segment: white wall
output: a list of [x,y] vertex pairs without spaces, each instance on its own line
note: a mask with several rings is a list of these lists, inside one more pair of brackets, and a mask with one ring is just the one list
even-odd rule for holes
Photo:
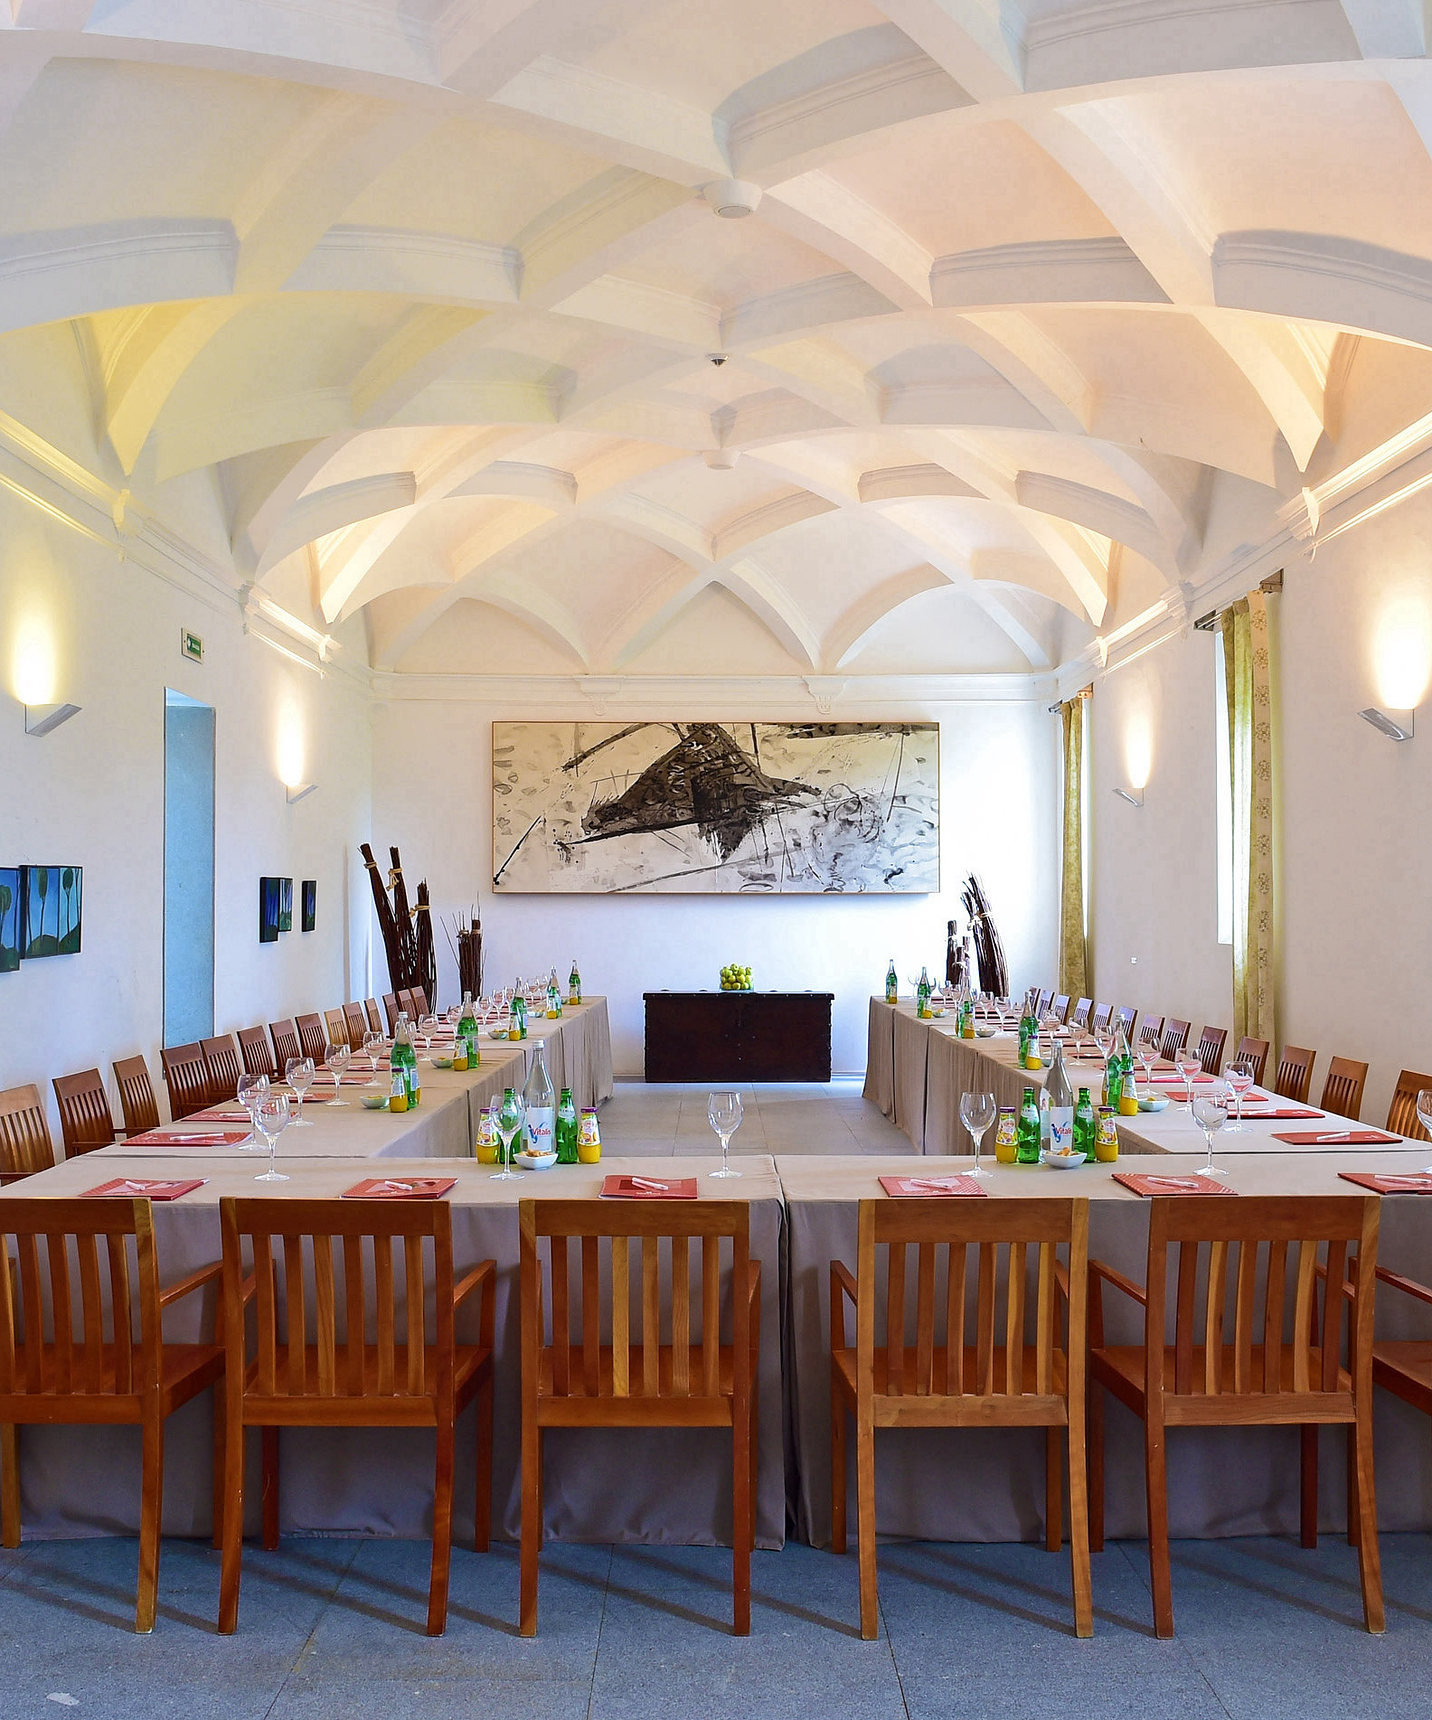
[[[642,1066],[644,990],[715,988],[723,962],[749,963],[757,988],[834,991],[833,1062],[837,1071],[864,1070],[868,996],[879,989],[891,954],[904,981],[923,965],[942,975],[946,921],[958,910],[957,887],[972,868],[984,879],[1017,986],[1043,981],[1053,970],[1057,944],[1053,869],[1057,830],[1055,721],[1041,705],[992,703],[902,708],[898,715],[941,723],[942,895],[909,897],[535,896],[492,895],[490,725],[494,719],[539,718],[557,713],[528,705],[396,700],[374,712],[374,841],[380,856],[397,841],[411,887],[426,875],[439,918],[480,903],[490,983],[556,966],[563,979],[575,954],[588,991],[609,996],[616,1071],[639,1075]],[[803,707],[663,712],[747,720],[810,719],[808,701]],[[455,964],[439,926],[440,995],[451,1000],[457,986]],[[842,707],[840,720],[889,718],[892,710]],[[613,707],[603,720],[626,721],[631,714]]]

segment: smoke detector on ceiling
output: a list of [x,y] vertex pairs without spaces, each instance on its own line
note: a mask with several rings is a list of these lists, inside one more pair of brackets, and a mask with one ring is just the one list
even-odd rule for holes
[[762,196],[761,187],[753,183],[734,179],[727,179],[709,184],[703,188],[703,197],[718,216],[730,219],[741,218],[751,215],[758,206]]

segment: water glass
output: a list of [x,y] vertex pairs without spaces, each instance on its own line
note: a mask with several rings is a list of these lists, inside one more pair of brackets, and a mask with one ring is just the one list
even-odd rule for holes
[[989,1177],[992,1173],[981,1166],[981,1152],[983,1138],[999,1113],[994,1092],[978,1092],[968,1091],[961,1095],[959,1107],[960,1118],[973,1143],[973,1166],[969,1174],[976,1177]]
[[333,1077],[334,1087],[334,1097],[325,1103],[329,1107],[343,1107],[346,1102],[341,1099],[341,1078],[348,1065],[350,1058],[350,1048],[346,1045],[330,1046],[325,1057],[325,1070]]
[[1226,1125],[1227,1132],[1246,1132],[1242,1119],[1242,1104],[1244,1096],[1254,1086],[1254,1078],[1251,1070],[1235,1062],[1225,1073],[1226,1083],[1235,1101],[1235,1119]]
[[239,1102],[250,1115],[251,1135],[240,1145],[246,1150],[262,1150],[262,1144],[257,1138],[254,1120],[255,1107],[270,1090],[270,1081],[268,1075],[262,1072],[252,1073],[246,1071],[239,1076],[236,1089],[236,1095]]
[[386,1040],[380,1032],[370,1031],[364,1035],[363,1044],[363,1050],[369,1061],[370,1073],[376,1074],[380,1055],[386,1048]]
[[275,1166],[275,1150],[277,1138],[291,1122],[292,1113],[287,1096],[265,1093],[254,1108],[255,1126],[266,1142],[269,1156],[268,1170],[253,1179],[268,1182],[291,1180],[285,1174],[277,1172]]
[[490,1174],[494,1180],[516,1180],[521,1174],[513,1168],[513,1143],[524,1135],[526,1108],[522,1093],[514,1093],[510,1099],[506,1098],[496,1112],[495,1123],[500,1145],[499,1151],[500,1169]]
[[1186,1049],[1179,1053],[1176,1062],[1176,1069],[1185,1082],[1185,1101],[1191,1108],[1193,1100],[1193,1082],[1202,1071],[1201,1061],[1196,1051],[1190,1051]]
[[729,1167],[728,1157],[729,1141],[741,1124],[743,1113],[742,1099],[737,1091],[712,1091],[708,1098],[708,1122],[720,1139],[722,1155],[722,1167],[708,1174],[715,1178],[740,1177],[742,1173]]
[[[1417,1092],[1415,1104],[1418,1117],[1425,1130],[1432,1136],[1432,1089],[1422,1089]],[[1428,1166],[1427,1171],[1432,1175],[1432,1166]]]
[[304,1096],[313,1083],[315,1076],[315,1066],[312,1058],[304,1056],[288,1059],[285,1066],[285,1080],[298,1098],[298,1114],[293,1123],[294,1127],[314,1126],[302,1116],[302,1104]]
[[1207,1094],[1201,1094],[1192,1103],[1193,1115],[1204,1135],[1207,1148],[1207,1163],[1194,1174],[1211,1178],[1225,1178],[1228,1173],[1213,1164],[1213,1143],[1215,1135],[1225,1124],[1227,1117],[1227,1096],[1225,1091],[1217,1090]]

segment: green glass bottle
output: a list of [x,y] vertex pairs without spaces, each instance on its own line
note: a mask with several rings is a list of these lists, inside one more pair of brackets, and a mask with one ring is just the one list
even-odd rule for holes
[[525,999],[520,988],[514,992],[510,1007],[508,1037],[510,1041],[527,1039],[527,1011]]
[[575,1164],[579,1162],[577,1148],[579,1124],[571,1088],[563,1087],[561,1091],[555,1119],[554,1137],[559,1164]]
[[1018,1062],[1021,1068],[1028,1067],[1029,1048],[1032,1041],[1037,1041],[1038,1033],[1038,1020],[1033,1007],[1034,993],[1027,993],[1019,1024]]
[[1097,1121],[1089,1088],[1080,1087],[1074,1113],[1073,1140],[1076,1151],[1081,1153],[1087,1162],[1094,1162],[1096,1155],[1095,1147],[1097,1130]]
[[1037,1100],[1035,1087],[1026,1087],[1023,1092],[1023,1099],[1018,1120],[1016,1140],[1016,1162],[1020,1164],[1038,1164],[1040,1160],[1041,1132],[1041,1111]]
[[562,1014],[562,999],[555,967],[550,970],[547,988],[547,1000],[546,1015],[548,1019],[559,1019]]
[[394,1033],[394,1040],[390,1055],[390,1067],[395,1073],[401,1071],[410,1109],[420,1104],[421,1086],[416,1052],[413,1044],[409,1020],[406,1012],[400,1012]]
[[456,1039],[466,1045],[467,1065],[470,1071],[480,1065],[479,1029],[470,991],[465,991],[456,1029]]
[[568,984],[569,989],[568,998],[569,1004],[576,1005],[582,1002],[582,984],[577,962],[575,956],[572,962]]
[[896,967],[892,956],[889,962],[885,982],[885,1000],[888,1005],[894,1005],[898,1002],[899,990],[899,982]]
[[926,968],[922,967],[920,978],[917,985],[916,995],[917,1009],[917,1017],[921,1019],[927,1019],[931,1018],[930,1000],[932,988],[927,976]]

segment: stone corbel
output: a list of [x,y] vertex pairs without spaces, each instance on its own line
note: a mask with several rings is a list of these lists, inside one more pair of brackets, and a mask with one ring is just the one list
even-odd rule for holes
[[845,678],[805,676],[803,680],[806,688],[816,706],[818,713],[823,717],[828,717],[831,713],[833,703],[843,696],[847,683]]

